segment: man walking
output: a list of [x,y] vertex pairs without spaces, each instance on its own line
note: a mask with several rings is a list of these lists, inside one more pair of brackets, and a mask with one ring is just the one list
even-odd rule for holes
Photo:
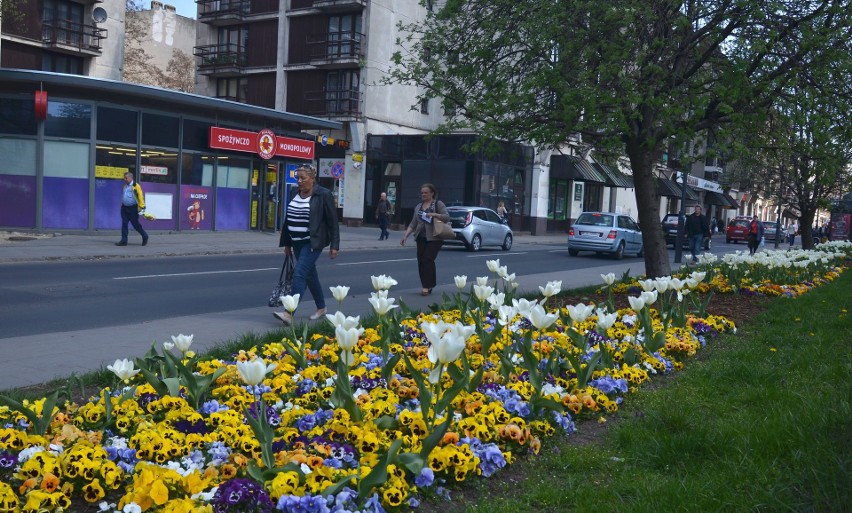
[[380,199],[378,202],[376,212],[376,216],[381,232],[378,240],[386,240],[389,236],[388,226],[389,224],[389,216],[392,209],[392,205],[389,201],[385,192],[380,193]]
[[701,250],[701,246],[705,237],[710,237],[709,226],[706,219],[701,212],[702,210],[700,206],[695,206],[694,213],[686,218],[686,235],[688,239],[689,249],[692,256],[692,263],[697,263],[698,259],[697,257]]
[[797,222],[793,220],[788,227],[789,243],[790,247],[794,246],[796,236],[799,230]]
[[144,195],[140,185],[134,181],[134,177],[133,173],[128,171],[124,175],[124,180],[125,184],[122,188],[121,205],[121,241],[114,243],[118,246],[127,246],[129,233],[128,222],[132,224],[134,228],[142,237],[142,246],[147,245],[149,237],[141,225],[138,218],[145,208]]

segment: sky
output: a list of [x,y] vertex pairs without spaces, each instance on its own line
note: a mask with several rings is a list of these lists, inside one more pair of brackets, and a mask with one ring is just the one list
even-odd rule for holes
[[[197,9],[197,5],[194,0],[158,0],[167,5],[171,5],[175,6],[178,15],[190,18],[196,18]],[[150,9],[150,0],[145,0],[144,5],[146,9]]]

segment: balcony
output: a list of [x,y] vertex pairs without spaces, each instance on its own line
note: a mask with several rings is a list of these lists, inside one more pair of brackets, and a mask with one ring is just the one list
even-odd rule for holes
[[278,4],[277,0],[254,1],[250,0],[196,0],[198,7],[198,21],[216,26],[226,26],[241,23],[249,18],[253,20],[264,15],[277,16]]
[[722,158],[716,157],[714,158],[706,158],[704,169],[705,175],[709,174],[720,175],[724,173],[726,161]]
[[324,12],[341,12],[359,10],[365,8],[367,1],[365,0],[313,0],[313,7]]
[[229,43],[219,44],[200,46],[195,47],[193,55],[200,58],[199,73],[205,75],[213,75],[222,77],[229,76],[236,76],[242,74],[246,64],[246,56],[245,49],[237,44]]
[[74,22],[67,20],[52,20],[43,22],[42,29],[42,42],[51,48],[62,52],[75,55],[84,54],[91,56],[101,56],[101,41],[107,37],[107,30],[91,25]]
[[356,121],[360,120],[362,116],[360,106],[361,105],[362,93],[356,89],[327,89],[319,91],[309,91],[305,93],[306,114],[312,116],[332,119],[340,121]]
[[364,34],[349,32],[332,32],[313,37],[307,41],[310,49],[310,64],[322,69],[349,68],[359,65],[360,61],[364,58],[365,38]]

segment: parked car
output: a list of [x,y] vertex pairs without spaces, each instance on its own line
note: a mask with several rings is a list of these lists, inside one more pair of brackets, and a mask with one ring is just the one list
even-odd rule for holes
[[641,257],[643,253],[643,246],[642,235],[638,224],[629,216],[622,214],[606,212],[584,212],[577,219],[569,230],[568,245],[569,255],[575,256],[581,251],[593,251],[597,253],[610,253],[615,259],[621,259],[625,253],[633,253]]
[[726,230],[726,243],[742,241],[747,241],[750,222],[752,220],[748,217],[735,217],[729,224]]
[[499,246],[502,250],[507,251],[511,249],[513,242],[513,233],[507,222],[502,219],[492,210],[484,207],[462,206],[447,207],[451,225],[456,235],[456,241],[449,240],[444,242],[451,244],[456,243],[463,243],[469,251],[478,251],[484,246]]
[[[778,223],[770,221],[763,222],[764,230],[764,237],[766,241],[776,241],[776,233],[778,230]],[[782,242],[787,240],[787,232],[785,227],[781,226],[779,236]]]
[[[677,237],[678,223],[678,214],[666,214],[662,221],[662,227],[665,235],[666,245],[670,245],[674,248]],[[711,248],[711,237],[705,237],[703,243],[703,247],[705,251],[709,251]],[[682,247],[688,247],[688,238],[683,237],[681,240],[682,242]]]

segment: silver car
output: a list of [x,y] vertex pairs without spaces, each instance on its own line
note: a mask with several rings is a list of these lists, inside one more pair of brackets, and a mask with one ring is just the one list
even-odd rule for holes
[[568,245],[569,255],[575,256],[581,251],[593,251],[597,253],[610,253],[615,259],[621,259],[625,253],[633,253],[641,257],[643,253],[643,244],[641,231],[637,223],[629,216],[622,214],[606,212],[584,212],[577,219],[569,230]]
[[469,251],[478,251],[484,246],[499,246],[502,250],[507,251],[511,249],[513,242],[513,232],[506,222],[492,210],[484,207],[460,206],[447,207],[452,228],[456,234],[456,241],[444,241],[448,243],[463,243]]

